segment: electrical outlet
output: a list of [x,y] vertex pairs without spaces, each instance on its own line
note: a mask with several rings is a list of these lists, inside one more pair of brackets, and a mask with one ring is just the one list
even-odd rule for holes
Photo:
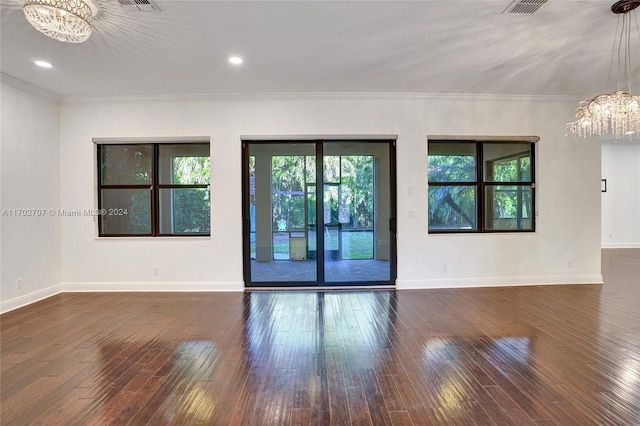
[[158,267],[154,267],[153,270],[153,274],[154,276],[158,276],[159,274],[159,269]]
[[16,278],[16,289],[20,289],[22,288],[23,280],[22,278],[18,278],[17,280]]

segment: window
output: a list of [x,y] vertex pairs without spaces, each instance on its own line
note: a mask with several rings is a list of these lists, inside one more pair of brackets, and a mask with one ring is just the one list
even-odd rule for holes
[[511,141],[429,140],[428,145],[428,217],[430,233],[451,232],[535,231],[535,217],[534,142]]
[[98,144],[98,222],[99,236],[210,236],[210,159],[208,143],[142,143],[140,144]]

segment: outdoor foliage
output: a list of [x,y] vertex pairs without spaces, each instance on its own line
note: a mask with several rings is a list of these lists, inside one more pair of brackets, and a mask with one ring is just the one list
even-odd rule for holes
[[[461,186],[430,186],[428,194],[429,218],[429,224],[430,228],[476,229],[476,201],[477,195],[474,186],[459,185]],[[472,155],[429,155],[428,182],[459,182],[464,183],[476,181],[476,157]]]
[[[477,229],[477,175],[475,155],[429,155],[428,179],[430,183],[461,183],[457,185],[430,185],[428,195],[429,229]],[[487,220],[527,218],[531,217],[531,187],[516,185],[487,186],[485,203],[489,204],[487,211],[493,212]],[[499,160],[487,162],[487,170],[482,171],[486,182],[503,182],[514,183],[531,181],[531,157],[527,154],[518,154]]]
[[153,153],[152,145],[103,145],[101,148],[101,183],[104,185],[125,185],[148,184],[152,183],[152,178],[151,174]]
[[347,227],[372,229],[374,225],[374,156],[341,156],[342,170],[342,187],[349,196],[345,201],[350,215],[350,220]]
[[305,186],[305,156],[272,156],[272,206],[273,230],[303,229],[305,226],[304,190]]
[[[183,189],[172,189],[173,195],[173,233],[205,233],[210,231],[210,191],[202,188],[185,188]],[[208,185],[210,181],[210,157],[173,157],[173,184],[195,184]]]
[[173,184],[178,184],[182,185],[189,184],[195,184],[208,185],[210,182],[210,158],[202,156],[200,157],[194,157],[181,156],[179,157],[173,157]]
[[[374,217],[374,183],[373,179],[374,163],[372,156],[325,156],[324,169],[325,190],[323,199],[326,211],[325,223],[341,223],[344,228],[372,228]],[[307,189],[307,205],[309,213],[309,223],[315,223],[315,159],[310,156],[272,156],[272,216],[274,229],[303,229],[305,225],[305,186]],[[342,218],[339,212],[343,209]]]
[[[151,234],[151,190],[147,188],[106,188],[102,189],[102,208],[108,210],[112,209],[127,212],[120,215],[106,215],[102,217],[104,234]],[[101,145],[101,185],[151,185],[153,181],[152,173],[153,151],[153,144],[139,145]],[[159,190],[161,214],[171,214],[172,229],[160,229],[164,233],[207,233],[210,228],[210,198],[208,189],[200,188],[167,188]],[[172,156],[170,166],[170,181],[164,183],[176,185],[208,185],[210,181],[210,160],[208,156]],[[171,203],[162,211],[163,197],[170,197]]]
[[[150,189],[111,189],[107,188],[102,190],[102,208],[106,210],[126,211],[127,215],[106,215],[102,217],[104,233],[133,234],[151,234],[151,212]],[[152,145],[103,145],[101,149],[101,184],[106,185],[134,185],[149,184],[153,181],[151,176],[153,152]]]
[[[365,233],[338,232],[338,228],[329,228],[338,236],[342,235],[343,245],[343,259],[373,258],[373,246],[372,231],[374,223],[374,156],[325,156],[323,166],[324,191],[320,191],[323,209],[323,221],[325,225],[340,225],[342,230],[353,229],[372,230]],[[272,183],[272,225],[274,232],[274,257],[288,257],[288,243],[275,237],[283,231],[302,230],[309,225],[316,225],[316,201],[317,197],[315,161],[315,156],[273,156],[271,165]],[[337,239],[330,236],[325,236],[325,249],[337,250],[338,244]],[[249,157],[249,175],[255,178],[255,158]],[[310,228],[308,237],[310,244],[314,245],[316,229]],[[251,198],[250,202],[255,203],[255,199]],[[250,197],[254,197],[252,188]]]

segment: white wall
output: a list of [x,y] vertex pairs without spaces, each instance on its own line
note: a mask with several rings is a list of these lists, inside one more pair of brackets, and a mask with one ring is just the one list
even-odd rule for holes
[[[483,97],[362,95],[265,96],[224,96],[196,99],[174,99],[71,102],[61,105],[61,179],[60,184],[61,208],[80,209],[95,207],[95,152],[91,137],[210,136],[212,161],[212,229],[210,238],[166,238],[98,239],[95,224],[91,217],[62,218],[62,287],[70,290],[125,289],[242,290],[241,152],[240,135],[397,134],[398,190],[398,288],[525,284],[600,282],[600,143],[596,140],[574,140],[565,137],[565,123],[572,119],[575,102],[504,97]],[[426,135],[539,135],[537,154],[537,232],[524,234],[434,235],[427,234],[426,191]],[[159,276],[153,276],[153,268],[159,267]]]
[[607,192],[602,193],[602,248],[640,248],[640,142],[622,141],[616,144],[610,143],[602,143],[602,178],[607,180]]
[[[0,230],[0,313],[51,295],[59,291],[58,285],[61,281],[60,230],[57,214],[59,191],[59,108],[57,102],[44,99],[8,85],[1,85],[0,200],[1,215]],[[21,289],[17,289],[17,280],[22,280]],[[24,216],[35,212],[38,208],[38,216]]]

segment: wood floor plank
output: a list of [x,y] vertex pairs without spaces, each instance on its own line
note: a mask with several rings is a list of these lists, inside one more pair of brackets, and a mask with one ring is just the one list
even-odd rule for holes
[[345,375],[345,380],[346,390],[351,420],[351,424],[356,425],[369,426],[373,426],[373,422],[371,414],[368,407],[367,400],[361,378],[359,373],[355,371],[352,371]]
[[290,426],[309,426],[311,419],[311,408],[291,408],[291,419]]
[[564,425],[635,425],[640,417],[640,249],[614,249],[602,251],[604,284],[391,291],[294,291],[231,293],[63,293],[0,316],[0,425],[105,425],[201,424],[206,425]]
[[500,386],[487,386],[485,388],[490,395],[507,414],[507,416],[511,419],[511,423],[521,425],[534,425],[535,423],[531,417],[522,409],[518,403],[512,399],[510,395],[505,392]]
[[406,411],[389,411],[389,415],[391,422],[392,426],[410,426],[414,425],[408,412]]

